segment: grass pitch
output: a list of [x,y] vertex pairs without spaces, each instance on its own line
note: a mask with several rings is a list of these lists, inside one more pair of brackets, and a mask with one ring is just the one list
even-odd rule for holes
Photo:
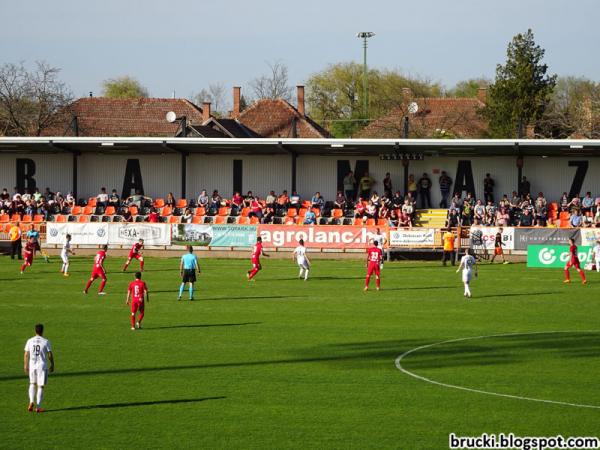
[[[144,278],[152,291],[142,331],[131,331],[124,293],[137,265],[135,260],[126,275],[120,272],[124,259],[108,258],[108,296],[96,296],[97,281],[87,297],[81,293],[91,268],[91,258],[72,258],[71,278],[60,277],[57,257],[50,265],[39,260],[21,277],[17,262],[0,258],[0,440],[1,448],[364,448],[447,449],[449,434],[514,433],[522,436],[565,435],[598,435],[600,409],[536,402],[451,389],[413,378],[397,370],[395,358],[416,347],[452,339],[507,333],[569,331],[565,333],[529,334],[461,341],[425,348],[403,358],[402,366],[413,373],[446,384],[504,394],[600,407],[598,380],[600,369],[600,275],[589,272],[590,285],[582,286],[574,273],[572,285],[562,285],[562,271],[526,269],[522,264],[480,266],[480,276],[472,284],[473,299],[463,299],[460,275],[438,263],[405,262],[384,265],[381,292],[362,292],[365,269],[362,261],[315,261],[308,283],[297,279],[298,271],[292,260],[266,260],[255,284],[246,282],[247,260],[203,260],[195,302],[177,302],[178,260],[148,258]],[[36,322],[43,322],[56,354],[56,372],[50,376],[43,403],[48,412],[38,415],[26,412],[28,379],[22,370],[23,347]]]

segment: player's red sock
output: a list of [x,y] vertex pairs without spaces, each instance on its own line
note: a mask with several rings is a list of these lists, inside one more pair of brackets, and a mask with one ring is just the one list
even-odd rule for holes
[[126,263],[123,268],[123,272],[124,271],[128,268],[129,263]]
[[254,268],[250,271],[249,275],[249,279],[251,279],[258,273],[259,269],[258,268]]
[[135,326],[135,313],[131,313],[131,327],[134,328]]
[[24,263],[21,267],[21,272],[23,272],[27,266],[27,263]]
[[570,274],[568,269],[565,269],[564,271],[565,273],[566,281],[570,281]]
[[140,261],[140,271],[143,271],[144,269],[144,261],[142,261],[144,260]]
[[583,270],[578,270],[579,273],[583,282],[586,282],[586,279],[585,274]]
[[379,288],[380,288],[380,278],[378,277],[376,277],[376,287]]
[[370,275],[367,275],[365,281],[365,287],[368,287],[370,282]]
[[89,279],[87,283],[85,288],[85,292],[87,292],[89,289],[93,281],[93,279]]
[[144,312],[140,310],[137,322],[140,324],[141,324],[144,316]]
[[103,292],[106,282],[106,279],[103,279],[101,282],[99,289],[98,293],[99,292]]

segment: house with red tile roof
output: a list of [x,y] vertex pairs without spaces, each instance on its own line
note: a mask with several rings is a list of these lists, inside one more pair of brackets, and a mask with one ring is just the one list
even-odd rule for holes
[[203,113],[202,109],[186,99],[143,98],[129,99],[121,99],[98,97],[76,99],[61,115],[65,118],[56,121],[57,125],[43,131],[44,136],[58,136],[123,137],[139,136],[150,137],[171,137],[176,134],[180,126],[179,121],[171,123],[166,120],[166,114],[172,110],[178,117],[185,116],[189,123],[203,123]]
[[485,138],[488,129],[487,122],[481,117],[480,112],[485,105],[486,99],[486,89],[480,88],[477,98],[414,98],[409,89],[403,90],[405,101],[386,115],[372,122],[353,136],[357,138],[403,138],[406,118],[408,118],[409,138],[440,138],[444,137],[461,138]]

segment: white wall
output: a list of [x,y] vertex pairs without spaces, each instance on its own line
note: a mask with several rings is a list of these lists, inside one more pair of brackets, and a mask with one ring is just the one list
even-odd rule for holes
[[16,160],[24,158],[33,160],[36,166],[36,171],[33,177],[36,181],[36,184],[42,193],[47,186],[54,192],[59,191],[65,193],[69,192],[72,188],[72,155],[63,153],[55,154],[0,154],[0,189],[6,187],[11,193],[16,184]]

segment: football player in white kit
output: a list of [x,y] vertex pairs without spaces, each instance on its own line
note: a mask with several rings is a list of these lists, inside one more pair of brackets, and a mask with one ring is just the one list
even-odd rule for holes
[[473,275],[473,268],[475,277],[477,277],[478,271],[477,273],[476,259],[471,254],[471,249],[467,248],[465,254],[461,259],[459,266],[456,272],[457,274],[463,268],[462,276],[462,280],[464,284],[464,296],[468,298],[472,297],[469,285]]
[[305,282],[307,280],[310,268],[310,262],[306,254],[306,249],[303,239],[299,239],[299,245],[295,249],[292,256],[293,260],[295,258],[300,270],[299,274],[299,278],[304,277]]
[[[35,328],[36,335],[28,340],[25,346],[24,361],[24,371],[29,374],[30,383],[29,388],[29,398],[28,411],[32,412],[36,403],[36,386],[37,388],[37,405],[34,410],[37,412],[44,412],[41,406],[43,397],[43,389],[47,382],[48,370],[53,373],[54,369],[54,359],[50,342],[43,337],[43,325],[38,323]],[[48,367],[48,360],[51,365]]]
[[67,233],[65,242],[63,245],[61,252],[61,258],[63,262],[60,272],[66,277],[70,276],[69,275],[68,271],[69,265],[69,254],[74,255],[76,254],[71,250],[71,235]]
[[382,269],[384,265],[384,260],[386,255],[385,244],[387,243],[387,239],[386,235],[381,232],[380,228],[376,228],[376,232],[373,236],[372,241],[373,242],[377,241],[379,244],[383,254],[381,260],[380,268]]
[[600,240],[598,240],[594,246],[592,252],[593,250],[593,257],[597,273],[598,272],[600,272]]

